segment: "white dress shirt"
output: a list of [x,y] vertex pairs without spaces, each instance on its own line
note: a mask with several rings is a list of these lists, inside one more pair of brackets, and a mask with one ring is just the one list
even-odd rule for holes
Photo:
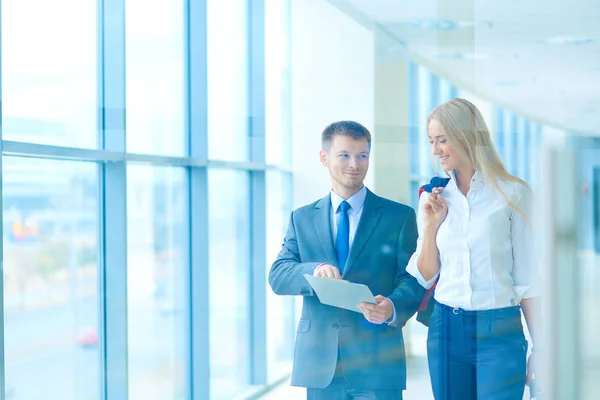
[[[364,187],[346,201],[351,207],[346,211],[349,219],[349,248],[351,248],[356,234],[357,227],[361,217],[367,192],[365,187]],[[339,205],[345,200],[332,190],[331,193],[331,201],[332,209],[330,214],[331,228],[334,247],[336,244],[338,225],[341,214],[341,210],[339,210]]]
[[523,298],[539,296],[539,273],[536,261],[531,222],[533,215],[530,190],[517,182],[499,181],[500,187],[507,197],[524,215],[513,209],[491,183],[485,181],[479,173],[474,174],[467,197],[458,189],[454,173],[442,194],[448,206],[448,213],[437,234],[436,242],[439,253],[440,272],[429,281],[425,280],[418,269],[417,262],[423,245],[424,220],[423,207],[428,197],[427,191],[421,195],[417,219],[419,235],[416,251],[411,258],[406,271],[416,278],[425,289],[431,288],[439,277],[434,297],[439,303],[466,310],[488,310],[518,305]]

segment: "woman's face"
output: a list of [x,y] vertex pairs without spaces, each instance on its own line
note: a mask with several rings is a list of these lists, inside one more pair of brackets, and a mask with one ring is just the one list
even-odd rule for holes
[[465,163],[455,150],[448,144],[445,131],[440,123],[436,120],[432,119],[429,124],[428,129],[428,136],[431,147],[432,154],[437,157],[443,170],[447,172],[453,170],[459,169],[465,165]]

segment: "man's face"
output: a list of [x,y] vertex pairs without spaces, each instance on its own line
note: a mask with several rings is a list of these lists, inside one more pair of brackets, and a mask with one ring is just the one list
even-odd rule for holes
[[354,139],[349,136],[337,135],[333,137],[328,150],[321,150],[320,157],[322,164],[329,169],[332,181],[332,187],[335,192],[342,196],[345,194],[350,195],[362,187],[369,165],[369,145],[366,138]]

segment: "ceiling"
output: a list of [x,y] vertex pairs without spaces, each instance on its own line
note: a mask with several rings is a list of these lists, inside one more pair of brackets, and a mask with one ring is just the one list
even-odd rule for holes
[[418,2],[405,0],[337,0],[331,2],[351,15],[365,17],[379,30],[393,36],[399,46],[408,51],[411,58],[458,86],[534,120],[563,129],[584,134],[600,135],[600,3],[596,0],[422,0]]

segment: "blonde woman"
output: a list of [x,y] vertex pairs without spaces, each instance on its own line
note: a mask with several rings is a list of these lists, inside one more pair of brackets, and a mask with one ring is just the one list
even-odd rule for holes
[[466,100],[457,98],[443,104],[432,111],[427,121],[427,131],[432,151],[450,180],[445,188],[437,188],[421,196],[417,218],[419,235],[416,251],[410,259],[407,270],[427,290],[437,283],[427,342],[429,368],[435,400],[522,400],[525,386],[533,371],[533,355],[526,366],[527,343],[521,321],[521,308],[525,316],[530,335],[534,339],[536,298],[539,294],[538,272],[535,262],[531,222],[530,191],[526,183],[507,172],[493,145],[488,129],[478,109]]

